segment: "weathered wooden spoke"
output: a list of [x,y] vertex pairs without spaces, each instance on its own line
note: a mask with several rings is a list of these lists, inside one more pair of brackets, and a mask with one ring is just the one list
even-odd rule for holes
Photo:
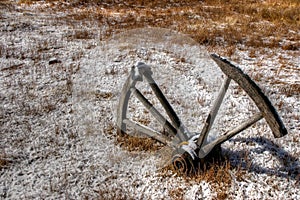
[[170,141],[171,142],[170,138],[167,137],[152,129],[148,128],[148,127],[138,123],[130,120],[128,119],[124,119],[123,122],[124,123],[143,133],[149,137],[150,137],[166,145],[169,145]]
[[136,96],[145,107],[157,120],[162,126],[175,136],[177,132],[177,131],[167,119],[151,104],[143,95],[139,90],[135,88],[131,88],[132,93]]
[[177,131],[177,133],[181,140],[183,140],[183,141],[188,139],[187,135],[184,133],[187,132],[187,131],[182,124],[181,121],[172,107],[169,103],[165,96],[164,96],[162,92],[154,80],[148,70],[144,74],[145,77],[150,86],[154,92],[156,96],[164,108],[167,114],[171,120]]
[[219,93],[215,102],[214,103],[212,108],[206,120],[204,127],[201,132],[199,137],[197,141],[197,145],[201,148],[203,144],[203,143],[206,139],[211,128],[217,115],[223,100],[226,92],[229,86],[231,79],[227,77],[224,80]]
[[230,131],[227,132],[216,139],[208,144],[204,145],[200,148],[199,147],[199,152],[198,154],[199,158],[204,158],[214,147],[219,146],[219,145],[233,137],[242,131],[246,129],[264,117],[262,115],[261,113],[256,113],[258,114],[253,115],[250,119],[241,124],[241,125],[234,128]]

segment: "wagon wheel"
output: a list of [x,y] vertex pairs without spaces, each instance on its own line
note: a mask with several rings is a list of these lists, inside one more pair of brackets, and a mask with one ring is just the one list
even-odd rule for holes
[[[228,61],[212,53],[211,57],[221,69],[225,75],[225,78],[210,112],[206,119],[204,126],[200,134],[196,135],[191,134],[183,125],[181,121],[165,97],[152,77],[151,68],[143,63],[139,63],[131,69],[131,73],[123,87],[119,103],[117,123],[118,132],[121,134],[126,134],[127,125],[133,127],[141,133],[159,141],[164,144],[176,148],[176,152],[181,152],[173,156],[173,166],[182,172],[189,172],[195,168],[199,161],[205,162],[205,159],[214,155],[220,151],[220,145],[234,136],[252,125],[263,118],[264,118],[271,129],[275,138],[286,135],[287,131],[283,123],[275,109],[268,98],[264,94],[261,90],[249,76],[243,73],[241,69],[235,66]],[[248,95],[254,101],[260,112],[255,114],[242,124],[223,134],[211,142],[207,143],[207,137],[213,124],[223,100],[226,92],[230,84],[231,80],[235,81]],[[136,96],[139,100],[149,111],[160,124],[166,130],[167,134],[158,131],[128,119],[126,114],[127,112],[128,102],[131,95]],[[169,117],[170,121],[161,114],[139,90],[135,87],[137,82],[145,80],[148,83]]]

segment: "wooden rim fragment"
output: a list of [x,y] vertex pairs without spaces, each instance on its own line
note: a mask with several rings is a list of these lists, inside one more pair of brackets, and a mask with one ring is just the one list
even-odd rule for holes
[[215,54],[212,54],[211,57],[218,65],[226,76],[227,76],[236,82],[250,97],[255,103],[261,112],[271,129],[275,138],[282,137],[288,133],[279,115],[269,99],[261,90],[257,84],[246,74],[239,68],[235,66],[228,61]]

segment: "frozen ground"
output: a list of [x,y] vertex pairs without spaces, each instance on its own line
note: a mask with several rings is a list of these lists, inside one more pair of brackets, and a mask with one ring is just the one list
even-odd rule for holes
[[[1,13],[0,64],[0,146],[1,170],[0,194],[3,199],[164,199],[215,199],[219,197],[221,185],[207,181],[188,180],[170,173],[163,174],[158,170],[160,161],[156,154],[140,151],[128,152],[115,144],[115,130],[116,108],[121,88],[133,64],[142,61],[152,66],[155,78],[187,127],[194,131],[199,131],[209,109],[212,98],[222,78],[222,74],[202,47],[197,46],[191,39],[164,29],[141,29],[118,35],[108,41],[100,41],[100,37],[106,29],[95,22],[88,21],[80,22],[70,19],[58,18],[50,13],[37,12],[34,8],[13,10],[3,8]],[[250,57],[247,52],[236,52],[233,57],[239,61],[239,66],[255,79],[271,99],[281,115],[289,131],[289,135],[275,140],[267,124],[263,121],[223,144],[224,153],[228,156],[233,167],[230,171],[232,180],[227,192],[228,198],[241,199],[299,199],[300,147],[300,99],[296,89],[300,87],[300,58],[290,57],[291,65],[283,67],[277,65],[281,57],[288,57],[287,53],[277,50],[274,57],[260,56],[261,66],[254,65],[254,58]],[[233,85],[230,90],[234,94],[227,96],[225,105],[222,109],[222,115],[214,128],[214,132],[223,132],[255,112],[256,108],[242,91],[234,92],[237,86]],[[137,110],[133,117],[148,117]]]

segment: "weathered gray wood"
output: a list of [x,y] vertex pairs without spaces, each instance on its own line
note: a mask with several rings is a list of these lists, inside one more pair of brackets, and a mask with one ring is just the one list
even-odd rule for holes
[[132,121],[128,119],[124,119],[123,122],[127,125],[131,126],[132,127],[136,130],[143,134],[156,140],[164,144],[169,145],[167,144],[171,143],[171,139],[154,130],[147,127],[143,125],[136,122]]
[[165,96],[164,96],[162,92],[154,80],[149,72],[144,72],[144,76],[152,89],[160,102],[164,108],[172,123],[178,131],[177,132],[177,133],[179,137],[182,141],[186,141],[188,140],[188,136],[184,133],[187,132],[181,121],[172,107],[169,103]]
[[283,136],[287,134],[287,130],[284,125],[280,117],[270,101],[256,84],[254,81],[239,68],[235,66],[225,59],[222,58],[217,55],[213,54],[212,53],[211,58],[216,62],[223,72],[225,74],[236,82],[250,97],[255,103],[260,110],[263,116],[269,125],[273,133],[274,137],[278,138]]
[[208,116],[205,123],[203,128],[197,141],[197,145],[201,148],[204,142],[207,138],[209,132],[214,122],[216,116],[221,105],[225,95],[230,83],[231,79],[226,76],[221,87],[218,95]]
[[144,75],[146,73],[151,76],[152,72],[151,73],[151,68],[143,63],[138,63],[137,66],[132,68],[131,72],[124,85],[121,92],[117,113],[117,132],[120,134],[125,134],[126,132],[126,128],[127,124],[125,122],[124,124],[124,119],[127,119],[127,112],[129,99],[132,94],[134,94],[140,101],[158,121],[166,131],[169,135],[166,135],[169,137],[174,136],[178,137],[178,129],[175,128],[157,109],[144,97],[140,91],[135,88],[137,81],[143,81]]
[[173,136],[176,136],[177,132],[176,128],[174,128],[170,122],[152,105],[144,96],[139,90],[135,88],[130,88],[131,92],[136,96],[145,107],[157,120],[169,133],[173,134]]
[[208,155],[211,150],[215,147],[228,140],[239,133],[252,125],[258,121],[263,118],[263,117],[262,113],[258,113],[254,115],[250,118],[250,119],[240,125],[236,127],[232,130],[219,137],[213,141],[211,143],[207,144],[200,149],[198,155],[199,158],[203,158],[207,155]]
[[130,75],[127,79],[122,89],[120,97],[119,102],[117,113],[117,133],[120,134],[125,134],[126,132],[126,124],[123,123],[123,119],[127,118],[126,117],[128,105],[128,103],[131,93],[130,89],[133,85],[134,87],[136,83],[137,82],[132,80],[132,76]]
[[150,67],[146,65],[143,65],[140,63],[137,64],[141,67],[132,67],[130,74],[126,80],[121,91],[117,112],[117,133],[120,134],[125,134],[126,132],[126,124],[122,122],[126,118],[127,112],[129,99],[131,95],[131,91],[130,89],[136,85],[137,81],[143,81],[142,73],[145,71],[152,73]]

